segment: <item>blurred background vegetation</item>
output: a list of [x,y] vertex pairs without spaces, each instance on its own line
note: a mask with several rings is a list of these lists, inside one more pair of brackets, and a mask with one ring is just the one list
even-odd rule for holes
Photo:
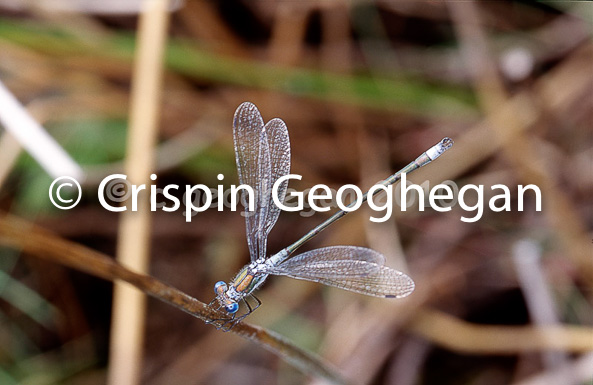
[[[593,49],[591,38],[593,6],[586,2],[509,0],[484,2],[195,0],[175,3],[171,11],[156,146],[158,186],[204,183],[215,188],[219,172],[225,175],[224,185],[237,183],[232,137],[232,115],[243,100],[257,104],[265,120],[280,116],[288,125],[292,150],[292,172],[304,177],[289,186],[301,191],[321,182],[335,188],[350,182],[364,189],[402,167],[446,135],[457,141],[452,150],[411,178],[413,182],[454,180],[457,184],[506,184],[513,193],[512,211],[495,213],[485,207],[482,218],[473,224],[459,221],[468,214],[458,206],[448,213],[397,209],[389,222],[370,224],[368,208],[349,216],[315,239],[307,248],[341,244],[367,246],[386,254],[389,265],[405,271],[415,279],[417,291],[404,301],[377,300],[288,278],[272,278],[260,292],[263,305],[248,321],[276,330],[299,346],[317,352],[356,384],[592,384],[591,352],[586,353],[577,339],[592,338],[593,226]],[[96,189],[103,176],[123,171],[139,2],[41,2],[2,0],[0,4],[0,79],[83,169],[86,176],[81,204],[71,211],[60,211],[52,207],[47,194],[52,178],[0,128],[0,209],[28,219],[64,237],[111,255],[115,255],[119,216],[99,206]],[[106,381],[112,290],[111,283],[1,247],[0,258],[0,384],[100,384]],[[175,309],[150,298],[147,309],[142,384],[301,384],[311,380],[268,352],[208,326]],[[152,214],[150,274],[208,303],[216,280],[228,280],[249,259],[241,213],[211,209],[186,222],[182,212]],[[326,218],[326,214],[284,213],[270,235],[268,251],[277,252]],[[543,209],[537,213],[532,195],[527,194],[523,213],[517,210],[516,185],[533,183],[541,188]],[[560,336],[527,338],[530,327],[556,324],[566,333]]]

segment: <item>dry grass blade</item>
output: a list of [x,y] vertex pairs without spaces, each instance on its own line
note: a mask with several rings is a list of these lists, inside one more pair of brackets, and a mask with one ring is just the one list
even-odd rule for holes
[[455,351],[490,354],[514,354],[521,352],[540,350],[562,350],[580,353],[593,351],[593,329],[589,327],[575,326],[547,326],[543,327],[523,326],[509,326],[475,325],[438,311],[423,309],[407,325],[408,330],[442,346]]
[[[552,291],[545,274],[541,261],[541,250],[538,244],[530,240],[524,239],[517,242],[513,248],[513,261],[517,274],[520,286],[528,308],[532,322],[537,325],[558,325],[560,321],[559,313],[555,304]],[[568,358],[565,354],[558,352],[547,352],[542,355],[545,366],[549,369],[555,368],[567,363]]]
[[19,155],[21,154],[22,148],[14,136],[7,132],[0,135],[0,188],[1,188],[17,160]]
[[[150,276],[134,272],[122,266],[106,255],[90,249],[76,243],[65,240],[31,223],[10,215],[0,215],[0,244],[19,249],[28,254],[38,257],[111,281],[121,280],[127,282],[145,293],[171,305],[206,322],[219,319],[224,315],[198,300]],[[323,378],[333,383],[340,384],[348,384],[344,379],[318,357],[295,346],[275,333],[262,328],[244,323],[238,323],[231,332],[257,344],[278,355],[287,362],[306,373]]]
[[[125,171],[132,183],[140,184],[149,183],[149,175],[154,169],[154,149],[157,141],[159,109],[163,68],[163,53],[166,45],[169,20],[168,0],[152,0],[144,2],[138,33],[138,47],[135,55],[134,70],[131,97],[130,124],[129,128]],[[117,282],[114,288],[112,322],[109,361],[108,384],[133,385],[140,383],[144,339],[146,298],[143,294],[126,285]],[[142,209],[137,212],[126,211],[122,214],[120,223],[117,256],[119,262],[136,271],[143,273],[148,272],[151,215],[148,209],[148,198],[141,198],[139,204]]]

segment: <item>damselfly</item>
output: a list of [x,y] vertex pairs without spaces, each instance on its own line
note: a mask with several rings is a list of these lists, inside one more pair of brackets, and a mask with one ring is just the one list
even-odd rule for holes
[[[290,164],[290,145],[286,124],[276,117],[265,124],[256,106],[246,101],[237,108],[234,118],[234,145],[240,184],[251,186],[255,193],[255,211],[249,212],[246,205],[246,230],[251,263],[243,267],[228,285],[223,280],[216,283],[214,289],[216,296],[210,305],[217,303],[219,309],[224,309],[229,317],[211,321],[217,323],[217,327],[228,330],[260,306],[262,302],[252,293],[262,285],[269,275],[285,275],[294,278],[312,281],[367,295],[386,298],[400,298],[409,295],[414,289],[414,281],[404,273],[384,266],[385,257],[372,249],[353,246],[336,246],[321,248],[292,256],[297,249],[331,224],[350,212],[342,210],[336,213],[291,245],[266,259],[267,236],[278,219],[280,209],[273,200],[272,189],[279,178],[289,174]],[[402,169],[380,183],[384,186],[392,185],[400,179],[403,173],[409,173],[431,162],[452,146],[453,140],[445,138]],[[277,201],[283,202],[286,194],[288,179],[276,185]],[[245,312],[237,317],[240,302],[246,306]],[[367,200],[368,192],[363,197],[363,202]],[[383,191],[376,188],[375,193]]]

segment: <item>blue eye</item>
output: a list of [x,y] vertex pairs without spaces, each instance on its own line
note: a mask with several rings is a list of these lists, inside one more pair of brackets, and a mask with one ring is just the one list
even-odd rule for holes
[[227,286],[225,282],[223,281],[219,281],[215,284],[214,288],[214,292],[217,294],[224,292],[227,290]]
[[233,314],[237,312],[239,308],[239,307],[238,303],[234,302],[230,304],[226,306],[225,305],[225,310],[229,313]]

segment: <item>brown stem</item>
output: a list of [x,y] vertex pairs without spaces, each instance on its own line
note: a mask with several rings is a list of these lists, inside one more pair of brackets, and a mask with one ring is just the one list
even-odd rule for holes
[[[150,276],[133,272],[118,263],[108,256],[73,242],[63,239],[40,227],[24,220],[11,215],[4,214],[0,216],[0,245],[8,246],[19,249],[28,254],[84,272],[110,281],[121,280],[127,282],[145,293],[171,305],[206,322],[210,322],[217,319],[224,318],[225,315],[202,302]],[[347,381],[319,357],[301,349],[271,331],[242,322],[233,327],[230,331],[267,349],[305,373],[324,378],[336,384],[347,384]]]

